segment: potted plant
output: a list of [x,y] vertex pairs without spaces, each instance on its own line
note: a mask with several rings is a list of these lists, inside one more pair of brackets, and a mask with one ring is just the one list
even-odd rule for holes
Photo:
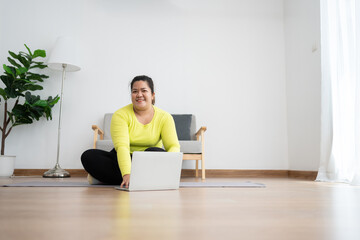
[[38,58],[45,58],[46,54],[45,50],[36,50],[32,53],[25,43],[25,45],[27,52],[20,52],[16,54],[13,52],[9,51],[10,57],[7,58],[11,65],[3,65],[4,72],[0,77],[3,84],[3,88],[0,87],[0,104],[2,104],[4,109],[3,114],[2,124],[0,123],[1,144],[0,167],[0,177],[12,176],[14,169],[15,156],[5,156],[5,145],[6,139],[9,135],[14,127],[20,125],[33,123],[34,120],[38,121],[42,117],[46,117],[47,120],[52,119],[52,107],[57,103],[60,98],[58,96],[54,97],[49,97],[45,100],[41,100],[40,96],[34,95],[31,92],[44,89],[38,83],[43,81],[48,78],[48,76],[32,71],[36,69],[43,69],[47,67],[43,62],[34,60]]

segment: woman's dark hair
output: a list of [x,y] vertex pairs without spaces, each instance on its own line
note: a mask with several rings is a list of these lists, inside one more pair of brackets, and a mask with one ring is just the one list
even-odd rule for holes
[[[150,77],[143,75],[139,75],[141,76],[136,76],[131,82],[130,86],[131,90],[132,90],[134,83],[138,81],[143,81],[147,82],[148,85],[151,90],[151,94],[155,93],[154,92],[154,85],[153,81]],[[155,103],[155,96],[153,100],[152,101],[153,106]]]

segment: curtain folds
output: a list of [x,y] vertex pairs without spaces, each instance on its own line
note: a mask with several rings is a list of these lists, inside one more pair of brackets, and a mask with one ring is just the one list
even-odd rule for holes
[[342,182],[360,185],[360,1],[356,0],[321,0],[321,56],[322,62],[321,111],[321,154],[320,165],[318,175],[316,180],[321,181]]

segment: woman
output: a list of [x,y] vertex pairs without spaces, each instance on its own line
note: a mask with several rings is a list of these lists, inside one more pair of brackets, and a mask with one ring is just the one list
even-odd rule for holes
[[89,174],[88,179],[91,185],[99,182],[109,184],[121,184],[121,187],[129,187],[131,168],[131,155],[133,151],[165,151],[160,147],[164,146],[165,150],[169,152],[180,152],[180,147],[176,132],[174,121],[170,114],[154,106],[155,100],[154,84],[151,78],[146,76],[136,76],[131,83],[131,97],[132,103],[116,111],[113,115],[110,128],[114,149],[110,152],[95,149],[87,150],[80,158],[85,169]]

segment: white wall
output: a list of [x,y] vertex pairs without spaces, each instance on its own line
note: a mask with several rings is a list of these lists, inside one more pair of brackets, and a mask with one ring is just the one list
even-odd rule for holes
[[[66,168],[82,168],[79,157],[83,151],[91,147],[92,137],[91,124],[102,124],[103,113],[114,111],[130,102],[128,84],[135,75],[146,74],[154,79],[156,86],[157,106],[172,113],[196,113],[198,125],[207,125],[206,140],[206,164],[208,169],[289,169],[288,161],[285,62],[284,13],[282,0],[206,0],[188,1],[142,0],[124,1],[106,0],[76,1],[22,0],[8,1],[0,0],[0,44],[0,63],[6,62],[7,50],[21,51],[23,43],[27,43],[32,49],[41,48],[50,53],[57,36],[70,35],[79,38],[82,43],[79,49],[82,59],[82,71],[67,74],[63,110],[63,123],[61,145],[61,167]],[[56,159],[57,129],[59,105],[54,108],[54,121],[43,120],[32,125],[15,127],[8,139],[6,153],[17,155],[16,168],[52,168]],[[43,95],[56,95],[60,88],[61,73],[45,70],[50,78],[44,85]],[[184,167],[193,167],[193,162],[187,162]]]
[[288,135],[289,155],[289,168],[293,170],[318,170],[320,155],[320,101],[321,65],[320,42],[320,0],[286,0],[284,5],[285,15],[286,62],[287,96]]

